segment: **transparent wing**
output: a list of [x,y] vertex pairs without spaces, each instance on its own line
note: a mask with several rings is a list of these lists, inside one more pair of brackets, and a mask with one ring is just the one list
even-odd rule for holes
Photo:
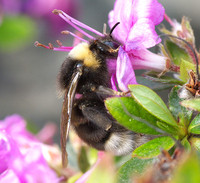
[[81,66],[79,67],[78,67],[76,72],[72,75],[72,80],[71,78],[69,89],[65,91],[64,99],[62,109],[61,120],[60,127],[61,135],[60,139],[62,155],[62,163],[63,167],[66,167],[68,162],[66,146],[68,136],[71,123],[71,116],[73,104],[73,102],[77,86],[79,79],[82,74],[82,66]]

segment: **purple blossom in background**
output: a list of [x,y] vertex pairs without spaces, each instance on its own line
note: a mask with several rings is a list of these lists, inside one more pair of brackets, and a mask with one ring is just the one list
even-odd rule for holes
[[161,41],[157,34],[155,30],[155,26],[162,22],[164,15],[164,9],[162,5],[155,0],[127,0],[125,4],[123,0],[116,0],[113,10],[109,14],[109,24],[111,28],[118,22],[120,22],[120,25],[116,27],[113,33],[113,37],[117,38],[122,44],[122,46],[119,50],[119,55],[117,60],[116,73],[116,78],[119,88],[123,91],[128,90],[127,85],[136,83],[136,81],[133,69],[146,69],[158,71],[163,71],[166,67],[166,59],[147,50],[147,48],[153,47]]
[[16,14],[20,13],[21,9],[21,4],[22,4],[21,0],[1,0],[0,3],[0,9],[3,13]]
[[57,8],[61,8],[66,12],[74,16],[78,6],[78,1],[76,0],[47,0],[1,0],[0,3],[0,10],[6,15],[15,15],[24,14],[34,18],[46,20],[47,21],[47,25],[49,25],[53,28],[51,29],[57,32],[56,33],[60,30],[64,29],[67,25],[63,22],[58,22],[55,16],[51,13],[53,9]]
[[1,6],[2,11],[6,14],[17,14],[24,13],[35,17],[50,16],[53,9],[58,8],[62,8],[62,9],[70,14],[72,14],[75,9],[76,5],[78,4],[77,0],[72,0],[74,1],[68,0],[47,0],[49,1],[43,0],[1,0],[0,4]]
[[[62,9],[69,14],[74,16],[78,13],[77,8],[78,10],[78,1],[76,0],[35,0],[26,0],[25,6],[24,8],[26,13],[36,18],[42,18],[46,20],[51,26],[55,33],[57,34],[57,32],[62,30],[66,28],[68,26],[62,21],[58,22],[56,16],[55,17],[52,13],[52,10],[56,8],[58,9]],[[33,8],[33,7],[37,7],[38,8]]]
[[0,122],[0,148],[0,183],[8,183],[12,182],[21,183],[21,182],[28,183],[58,182],[58,178],[56,174],[48,165],[46,160],[43,155],[43,151],[44,145],[37,140],[31,133],[26,130],[26,123],[22,117],[18,115],[13,115],[6,118]]

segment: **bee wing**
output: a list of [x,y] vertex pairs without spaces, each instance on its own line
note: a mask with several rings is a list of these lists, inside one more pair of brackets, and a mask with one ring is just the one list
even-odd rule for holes
[[68,90],[65,91],[64,99],[62,108],[61,121],[60,126],[61,136],[60,141],[61,145],[62,157],[62,163],[63,167],[66,167],[68,162],[67,157],[66,145],[70,127],[71,123],[71,116],[73,104],[73,102],[77,86],[79,79],[82,74],[82,67],[78,67],[77,69],[72,76]]

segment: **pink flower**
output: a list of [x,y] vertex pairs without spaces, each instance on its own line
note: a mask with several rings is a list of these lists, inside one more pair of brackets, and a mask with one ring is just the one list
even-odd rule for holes
[[19,146],[28,148],[32,143],[39,142],[36,137],[26,130],[26,122],[20,115],[14,114],[14,115],[6,117],[4,120],[0,120],[0,129],[3,130],[13,138],[17,144]]
[[53,183],[59,180],[56,174],[49,166],[46,160],[43,155],[43,145],[30,133],[26,129],[26,124],[24,120],[21,116],[17,115],[13,115],[6,118],[0,122],[0,178],[0,182],[5,183],[13,182],[42,183],[51,182]]
[[[112,36],[119,41],[121,45],[119,49],[118,56],[117,60],[108,61],[109,69],[111,77],[111,82],[113,89],[117,89],[116,85],[120,90],[124,91],[128,91],[128,84],[137,84],[133,68],[134,69],[148,69],[158,71],[163,71],[166,67],[166,58],[162,56],[159,56],[147,50],[147,48],[154,46],[160,42],[160,39],[157,34],[155,30],[155,26],[159,24],[163,20],[164,14],[164,9],[162,5],[155,0],[116,0],[113,10],[109,14],[109,24],[111,28],[118,22],[120,23],[113,32]],[[103,37],[105,35],[71,17],[67,14],[60,10],[55,10],[54,13],[57,14],[69,24],[82,34],[90,39],[96,39],[82,29],[88,30],[94,33],[99,37]],[[48,46],[36,42],[36,46],[41,46],[46,48],[55,50],[60,51],[70,51],[74,47],[66,47],[58,42],[59,47],[56,48],[51,44]],[[64,33],[70,34],[80,40],[85,42],[89,42],[88,41],[68,31],[64,31]]]
[[122,44],[122,49],[119,50],[119,55],[117,60],[116,73],[116,78],[119,88],[123,91],[128,90],[127,85],[130,84],[137,84],[135,77],[133,69],[146,69],[158,71],[163,71],[166,67],[166,59],[162,56],[157,55],[147,50],[147,48],[153,47],[161,41],[157,34],[155,30],[155,26],[162,22],[164,15],[164,9],[162,5],[155,0],[127,0],[125,4],[123,0],[116,0],[113,10],[109,14],[109,24],[111,28],[118,22],[120,22],[120,25],[116,27],[115,31],[113,33],[113,37],[119,40]]
[[155,0],[127,0],[126,3],[122,0],[116,0],[113,10],[109,14],[109,24],[112,28],[117,22],[121,22],[114,32],[114,36],[124,45],[126,51],[130,51],[134,49],[149,48],[155,45],[161,41],[158,39],[158,35],[155,31],[155,26],[162,22],[164,15],[164,9],[162,5]]

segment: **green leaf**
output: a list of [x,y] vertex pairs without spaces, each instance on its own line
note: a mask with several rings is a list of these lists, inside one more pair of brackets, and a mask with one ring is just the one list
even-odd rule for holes
[[118,97],[114,98],[108,98],[105,102],[107,108],[114,118],[121,124],[131,130],[135,132],[149,134],[160,134],[152,127],[151,123],[152,124],[156,126],[156,122],[158,119],[153,116],[138,104],[133,98],[129,97]]
[[185,136],[187,137],[183,138],[181,142],[185,149],[189,151],[191,150],[191,146],[187,138],[189,137]]
[[[89,183],[112,183],[116,182],[114,180],[114,172],[112,172],[110,173],[107,168],[106,170],[104,166],[103,168],[99,169],[95,169],[91,174],[86,182]],[[106,167],[109,167],[109,163],[108,166]]]
[[117,169],[121,167],[123,164],[129,160],[130,160],[131,156],[131,154],[127,155],[123,156],[125,155],[122,156],[115,156],[114,159],[115,166]]
[[181,122],[183,126],[188,126],[189,123],[191,119],[193,112],[180,105],[180,102],[184,99],[180,99],[178,95],[178,93],[181,88],[181,86],[177,86],[173,87],[169,95],[169,109],[175,118],[177,120],[181,119],[180,120],[179,124]]
[[192,121],[189,126],[188,129],[189,132],[195,134],[200,134],[200,114],[198,114]]
[[194,64],[187,61],[183,59],[182,60],[180,66],[180,78],[182,81],[187,82],[189,78],[188,72],[191,70],[196,70],[196,66]]
[[140,174],[144,171],[146,167],[152,163],[154,159],[141,159],[134,157],[136,158],[133,158],[128,161],[123,165],[121,167],[118,171],[117,176],[117,183],[130,183],[132,182],[131,179],[132,176]]
[[200,138],[198,137],[191,137],[189,140],[190,143],[192,147],[195,147],[199,152],[200,150]]
[[172,136],[176,136],[179,132],[180,131],[176,128],[175,128],[172,126],[166,123],[157,121],[157,126],[162,130],[168,133],[174,135]]
[[67,181],[67,183],[75,183],[80,177],[81,179],[82,174],[80,173],[78,173],[70,177],[69,178]]
[[171,57],[174,64],[180,66],[180,65],[182,61],[182,59],[187,60],[192,62],[190,57],[188,53],[182,48],[178,46],[178,45],[173,42],[169,40],[166,40],[165,44],[169,54],[170,54]]
[[[157,82],[165,83],[165,85],[168,84],[173,84],[173,85],[168,85],[170,86],[174,86],[175,83],[177,85],[181,85],[186,84],[182,81],[169,76],[166,76],[166,75],[158,77],[158,75],[161,73],[157,73],[153,71],[149,71],[151,72],[146,72],[144,75],[145,78],[152,81]],[[147,86],[146,84],[145,86]]]
[[6,51],[6,50],[10,51],[12,49],[17,49],[23,46],[28,43],[31,44],[33,44],[33,38],[37,30],[36,26],[33,20],[26,16],[25,16],[19,15],[21,16],[5,16],[2,23],[0,27],[0,48]]
[[152,158],[160,154],[161,149],[168,150],[173,147],[175,143],[173,139],[169,137],[163,136],[165,137],[159,137],[152,140],[140,146],[134,150],[132,155],[137,157],[144,158]]
[[79,152],[78,157],[78,164],[81,171],[82,172],[84,173],[89,169],[90,165],[87,157],[86,148],[83,146],[82,146]]
[[136,76],[136,79],[139,84],[144,85],[150,88],[155,91],[159,91],[168,89],[174,86],[174,84],[168,83],[170,84],[166,83],[159,82],[155,80],[155,82],[152,78],[152,80],[144,75],[144,77],[140,76]]
[[97,160],[98,156],[98,150],[93,148],[94,147],[87,147],[87,153],[88,161],[90,165],[94,164]]
[[92,168],[91,171],[87,172],[86,175],[85,174],[83,178],[88,176],[88,179],[86,181],[82,180],[79,180],[79,182],[96,183],[114,183],[115,178],[114,173],[115,173],[114,166],[113,157],[105,154],[100,161],[100,159],[99,159]]
[[174,118],[163,101],[154,91],[147,87],[142,85],[129,85],[129,88],[134,99],[141,105],[150,113],[154,116],[162,121],[163,121],[172,126],[177,127],[179,127],[178,126]]
[[200,173],[199,175],[200,169],[200,161],[196,153],[194,153],[194,152],[190,154],[189,158],[188,158],[183,162],[185,163],[180,163],[178,167],[176,167],[174,174],[173,178],[172,176],[172,181],[169,182],[174,183],[199,183],[200,181]]
[[181,100],[178,95],[178,90],[182,87],[176,86],[174,87],[173,87],[169,95],[169,109],[173,115],[176,119],[177,120],[179,116],[179,113],[183,112],[182,111],[182,107],[179,102],[181,101]]
[[31,132],[31,133],[36,134],[39,132],[38,126],[34,123],[31,121],[27,121],[26,125],[26,129]]
[[187,108],[189,108],[200,112],[200,98],[194,98],[196,99],[185,100],[181,102],[181,105]]

